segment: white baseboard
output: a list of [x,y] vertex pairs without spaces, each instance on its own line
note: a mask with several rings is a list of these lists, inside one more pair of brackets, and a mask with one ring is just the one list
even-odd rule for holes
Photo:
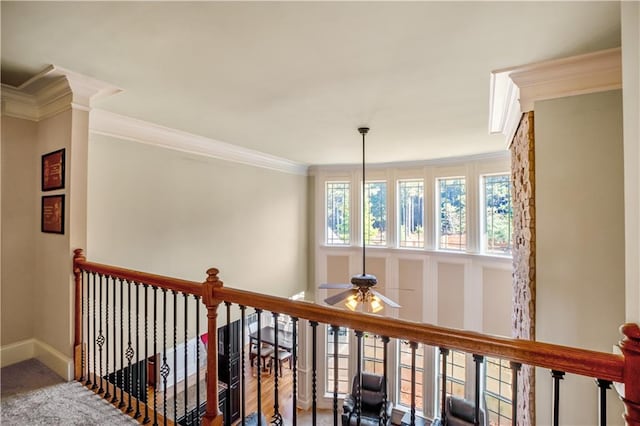
[[74,379],[74,363],[72,358],[68,357],[51,346],[39,340],[35,340],[35,357],[44,364],[66,380],[70,381]]
[[56,349],[44,342],[34,339],[29,339],[0,347],[0,363],[2,367],[10,365],[33,358],[36,358],[67,381],[73,380],[73,359],[66,356]]
[[0,347],[0,366],[5,367],[35,357],[35,339],[28,339],[22,341],[6,345]]

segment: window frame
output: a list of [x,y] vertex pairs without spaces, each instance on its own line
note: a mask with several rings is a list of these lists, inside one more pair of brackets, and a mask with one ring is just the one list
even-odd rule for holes
[[[479,177],[480,222],[481,253],[491,256],[497,256],[512,257],[513,249],[513,233],[514,229],[513,224],[513,197],[511,191],[511,175],[508,171],[503,173],[489,173],[481,174]],[[496,177],[498,176],[502,176],[506,177],[509,184],[509,208],[510,212],[509,216],[510,226],[509,224],[510,233],[508,241],[509,250],[504,252],[496,250],[489,250],[488,245],[489,240],[488,235],[487,214],[486,179],[492,177]]]
[[[434,207],[436,223],[435,230],[435,244],[436,250],[457,253],[468,253],[470,249],[469,205],[468,176],[464,174],[456,174],[454,175],[448,175],[438,176],[434,178],[435,194],[435,205]],[[442,231],[442,208],[441,204],[442,200],[441,189],[441,182],[448,180],[462,180],[464,187],[464,221],[459,222],[464,225],[464,233],[459,235],[464,235],[465,242],[464,247],[456,248],[442,247],[441,243]]]
[[[335,247],[347,247],[352,245],[353,223],[352,209],[353,187],[351,180],[347,179],[326,179],[323,184],[324,190],[324,214],[323,218],[324,240],[324,245]],[[346,185],[346,189],[343,189],[347,195],[347,200],[343,203],[348,212],[347,215],[347,222],[346,241],[342,243],[337,243],[329,240],[329,228],[330,230],[329,221],[329,184],[342,184]]]
[[[418,178],[397,178],[395,181],[396,187],[395,198],[396,216],[395,214],[396,246],[399,249],[419,250],[425,248],[426,242],[427,227],[426,226],[426,207],[427,203],[426,196],[426,189],[425,180],[422,176]],[[419,240],[417,245],[410,246],[408,245],[402,245],[402,234],[401,230],[402,224],[401,206],[402,196],[401,184],[407,182],[418,182],[422,184],[421,190],[422,200],[422,230],[421,241]]]
[[[368,186],[372,184],[384,184],[385,190],[384,188],[385,193],[383,198],[384,202],[384,220],[385,224],[384,229],[384,242],[380,244],[370,244],[371,239],[370,237],[368,243],[364,240],[361,241],[362,246],[366,244],[366,248],[384,248],[389,246],[391,241],[390,239],[389,224],[390,219],[389,210],[389,191],[390,187],[388,179],[384,178],[377,179],[376,177],[372,179],[367,179],[364,184],[364,191],[361,195],[360,200],[360,204],[358,212],[360,216],[359,224],[360,228],[359,230],[360,238],[363,238],[363,230],[365,226],[366,220],[363,223],[362,212],[366,197],[369,192]],[[360,191],[362,192],[362,186]]]

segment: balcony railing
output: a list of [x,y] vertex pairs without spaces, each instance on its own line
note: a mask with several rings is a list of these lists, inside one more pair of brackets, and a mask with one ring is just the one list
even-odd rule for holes
[[[419,344],[439,347],[442,358],[442,415],[444,408],[447,356],[450,349],[472,354],[476,365],[475,406],[474,420],[477,425],[480,417],[480,367],[486,355],[508,360],[514,372],[512,424],[517,424],[517,372],[523,364],[550,369],[554,382],[553,411],[554,426],[559,422],[560,381],[566,373],[595,378],[600,394],[600,422],[606,424],[606,390],[612,382],[624,385],[625,420],[628,425],[640,425],[640,329],[637,324],[627,324],[621,327],[620,355],[539,342],[505,338],[350,311],[225,287],[215,268],[209,269],[203,283],[170,278],[87,261],[81,250],[76,250],[74,259],[75,287],[75,378],[142,423],[219,425],[230,424],[234,413],[243,425],[248,410],[256,412],[258,420],[263,414],[261,374],[257,374],[256,396],[245,393],[245,331],[247,324],[247,308],[253,308],[257,314],[256,348],[261,348],[265,336],[261,334],[261,313],[270,311],[274,319],[274,359],[278,359],[279,352],[290,351],[293,381],[291,423],[297,424],[296,403],[299,386],[297,373],[299,336],[302,332],[311,334],[311,421],[315,426],[318,407],[317,382],[317,334],[319,324],[356,330],[358,360],[362,359],[362,331],[381,336],[384,343],[384,381],[387,374],[387,344],[390,339],[408,340],[413,351],[412,369],[415,373],[415,347]],[[283,424],[278,392],[279,363],[274,361],[272,424]],[[224,304],[225,324],[231,325],[231,307],[236,305],[240,316],[240,330],[232,331],[228,325],[219,335],[218,313],[220,304]],[[292,318],[292,326],[284,346],[278,318],[283,314]],[[333,405],[334,424],[338,424],[338,379],[334,376]],[[415,375],[412,382],[410,421],[414,424],[416,419]],[[230,356],[235,350],[239,351],[236,361],[228,358],[219,370],[219,354]],[[218,382],[220,373],[227,378],[226,389],[221,390]],[[241,389],[236,407],[231,402],[234,389]],[[334,365],[337,365],[338,350],[334,350]],[[360,406],[359,390],[356,395],[356,407]],[[206,322],[200,319],[206,309]],[[221,409],[229,416],[225,421]]]

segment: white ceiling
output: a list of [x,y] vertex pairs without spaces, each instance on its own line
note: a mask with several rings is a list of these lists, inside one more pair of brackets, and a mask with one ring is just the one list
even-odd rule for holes
[[360,159],[360,137],[355,128],[369,124],[367,162],[410,161],[493,152],[506,148],[502,135],[488,135],[489,77],[491,70],[620,46],[620,6],[618,2],[191,2],[85,2],[1,2],[2,83],[19,85],[51,63],[124,88],[124,92],[99,102],[95,107],[308,164],[357,163]]

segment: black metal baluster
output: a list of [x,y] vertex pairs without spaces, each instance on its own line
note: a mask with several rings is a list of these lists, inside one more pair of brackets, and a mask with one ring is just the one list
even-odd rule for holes
[[242,426],[246,425],[245,424],[245,419],[246,415],[245,408],[246,403],[245,390],[245,355],[245,347],[246,313],[246,307],[243,305],[239,305],[241,313],[241,391],[241,422]]
[[[197,364],[196,373],[196,424],[199,425],[200,423],[200,359],[199,340],[196,345],[196,366]],[[196,324],[196,331],[197,339],[200,339],[199,315],[200,305],[200,297],[196,295],[194,297],[196,301],[196,310],[195,314]]]
[[565,373],[561,371],[553,370],[552,369],[551,374],[554,382],[553,386],[553,426],[558,426],[559,422],[559,394],[560,382],[564,377]]
[[93,289],[93,386],[90,388],[96,390],[98,388],[96,374],[97,370],[96,355],[96,343],[97,338],[96,329],[96,298],[97,300],[96,291],[96,280],[95,273],[92,273]]
[[125,354],[124,345],[124,309],[123,311],[124,303],[124,286],[123,281],[120,277],[118,280],[120,284],[120,349],[120,402],[118,408],[122,409],[126,405],[125,402],[124,391],[125,393],[125,381],[124,352]]
[[335,325],[331,325],[331,330],[333,334],[333,377],[334,381],[333,398],[333,416],[334,426],[338,426],[338,361],[339,363],[338,356],[338,334],[340,327]]
[[127,313],[128,321],[128,343],[125,355],[128,361],[128,402],[127,406],[126,413],[129,413],[133,411],[132,402],[133,382],[133,378],[131,361],[134,355],[134,351],[132,346],[131,337],[131,281],[126,280],[127,284],[128,300],[128,308]]
[[292,418],[293,426],[297,426],[297,342],[297,330],[298,318],[292,316],[292,364],[293,378],[292,401]]
[[164,425],[167,426],[167,378],[170,371],[170,368],[167,363],[166,352],[166,334],[167,314],[166,297],[167,289],[164,288],[162,289],[163,293],[163,362],[161,367],[160,372],[163,378],[163,407]]
[[258,424],[262,423],[261,390],[261,377],[262,373],[260,365],[261,357],[261,349],[262,345],[261,334],[261,319],[262,309],[254,309],[257,316],[257,346],[256,350],[257,356],[256,360],[257,364],[257,414]]
[[517,426],[517,417],[518,395],[518,375],[521,368],[522,364],[517,362],[511,361],[510,363],[510,367],[512,371],[512,425]]
[[153,289],[153,350],[154,364],[153,368],[154,372],[153,395],[153,406],[154,414],[153,425],[158,426],[157,394],[158,384],[159,379],[157,375],[159,371],[157,367],[159,363],[157,347],[157,292],[158,288],[154,286]]
[[[105,385],[106,383],[106,392],[104,396],[105,400],[111,398],[109,382],[108,378],[109,376],[109,345],[110,341],[109,336],[109,286],[110,276],[106,276],[105,301],[105,338],[106,346],[105,350],[106,360],[105,364],[106,368]],[[114,392],[115,394],[115,387]]]
[[112,334],[113,346],[112,350],[113,360],[113,396],[111,402],[112,404],[116,404],[118,402],[117,393],[117,378],[118,374],[117,361],[117,343],[117,318],[116,314],[117,310],[116,285],[116,278],[112,276],[112,288],[113,304],[112,311],[113,317]]
[[[186,424],[190,423],[190,419],[187,417],[188,413],[188,338],[187,334],[188,330],[188,294],[183,293],[184,301],[184,342],[185,346],[184,353],[184,363],[185,367],[184,384],[184,416]],[[198,341],[196,332],[196,346]]]
[[415,425],[416,415],[416,351],[419,343],[411,341],[410,343],[411,353],[411,424],[412,426]]
[[[88,357],[89,326],[89,274],[87,271],[83,271],[84,275],[83,274],[82,288],[83,292],[82,309],[82,321],[84,321],[85,315],[85,311],[84,307],[85,299],[87,304],[86,313],[86,326],[82,334],[82,356],[81,363],[83,375],[86,375],[86,377],[82,376],[80,380],[85,380],[85,385],[88,384],[89,379],[88,360],[84,358]],[[84,289],[84,288],[86,282],[86,293]],[[87,337],[85,339],[85,333]],[[86,294],[86,298],[84,295]]]
[[388,379],[388,344],[390,340],[388,336],[380,336],[383,343],[383,406],[383,425],[386,425],[388,420],[387,407],[388,397],[387,393],[388,391],[387,387]]
[[[141,394],[140,390],[141,384],[141,376],[142,372],[140,366],[141,362],[137,361],[138,356],[136,356],[136,379],[135,383],[136,401],[136,411],[134,417],[135,419],[141,417],[140,406],[140,400]],[[135,316],[136,320],[135,322],[136,326],[135,335],[135,350],[139,355],[139,347],[140,349],[139,340],[139,287],[140,287],[139,283],[134,282],[135,290]]]
[[357,341],[357,381],[356,400],[356,404],[357,426],[360,426],[361,422],[362,393],[362,369],[363,347],[363,332],[355,330],[355,334]]
[[273,319],[274,323],[274,355],[273,361],[274,373],[274,414],[272,418],[272,424],[277,425],[277,426],[282,425],[283,420],[281,414],[279,413],[278,390],[279,361],[279,341],[278,343],[279,325],[278,320],[279,314],[276,312],[272,312]]
[[105,339],[103,334],[102,323],[102,304],[103,282],[103,274],[99,274],[99,287],[98,285],[99,293],[98,315],[99,327],[97,341],[98,348],[99,354],[99,369],[100,383],[99,387],[98,394],[104,393],[103,382],[103,346]]
[[[86,275],[83,270],[80,270],[80,297],[81,311],[81,315],[79,320],[81,325],[83,324],[84,320],[84,278]],[[84,358],[85,352],[84,347],[85,341],[84,336],[85,330],[83,329],[80,336],[81,358],[81,363],[80,376],[78,380],[81,384],[84,379],[84,365],[85,367]]]
[[312,425],[316,426],[317,420],[317,332],[318,322],[314,321],[310,321],[310,325],[312,328]]
[[148,389],[149,378],[148,359],[148,284],[145,283],[144,286],[144,362],[144,366],[143,370],[145,379],[143,389],[144,387],[145,403],[145,415],[143,420],[143,424],[150,423],[149,412]]
[[226,325],[224,335],[225,342],[225,347],[224,351],[226,356],[227,364],[227,384],[225,406],[225,411],[228,415],[228,419],[225,418],[227,424],[231,426],[231,378],[232,374],[231,357],[231,334],[230,330],[231,318],[231,310],[230,312],[231,303],[226,301],[224,302],[226,309]]
[[474,425],[478,426],[480,417],[480,409],[481,377],[481,366],[484,360],[484,356],[474,354],[473,357],[475,364],[475,402],[474,421]]
[[447,357],[449,353],[449,349],[441,347],[439,350],[442,357],[441,372],[442,370],[441,385],[441,418],[443,422],[445,418],[445,409],[447,390],[446,392],[447,378]]
[[600,379],[596,379],[596,381],[600,391],[599,394],[599,422],[600,426],[606,426],[607,422],[607,418],[606,403],[607,402],[606,395],[606,391],[611,388],[612,382],[607,380]]
[[178,358],[177,351],[177,292],[174,290],[172,290],[173,300],[173,390],[174,404],[173,408],[174,420],[175,422],[177,419],[177,356]]

